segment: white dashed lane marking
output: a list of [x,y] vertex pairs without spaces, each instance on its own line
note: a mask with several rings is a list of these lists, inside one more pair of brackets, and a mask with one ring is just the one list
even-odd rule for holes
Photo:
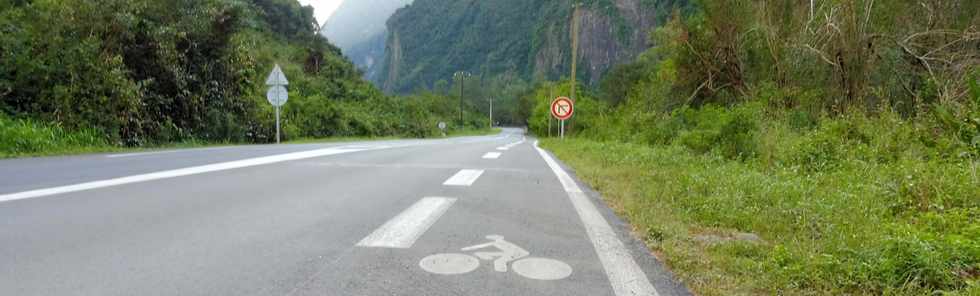
[[479,170],[465,169],[461,170],[457,173],[444,182],[443,185],[448,186],[471,186],[484,172],[484,170]]
[[502,153],[498,152],[488,152],[481,158],[486,159],[497,159],[500,157]]
[[520,141],[508,144],[504,146],[498,147],[495,149],[505,151],[510,149],[525,142],[525,140],[522,140]]
[[417,239],[422,235],[449,209],[456,200],[456,198],[437,197],[426,197],[417,202],[397,216],[393,218],[366,237],[359,242],[356,246],[367,247],[398,248],[411,248]]

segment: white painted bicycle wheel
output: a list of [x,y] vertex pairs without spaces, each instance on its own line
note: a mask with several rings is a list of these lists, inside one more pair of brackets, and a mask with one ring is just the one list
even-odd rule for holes
[[446,275],[464,274],[472,271],[478,268],[480,264],[479,259],[473,256],[462,254],[436,254],[425,257],[418,263],[422,269],[431,273]]
[[563,279],[571,275],[573,270],[569,265],[561,261],[545,258],[536,258],[532,257],[523,259],[513,262],[511,269],[516,273],[527,278],[539,280],[556,280]]

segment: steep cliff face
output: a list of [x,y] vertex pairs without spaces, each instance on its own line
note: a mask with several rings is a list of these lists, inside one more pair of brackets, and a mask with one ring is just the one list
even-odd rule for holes
[[[397,34],[389,34],[386,57],[379,71],[384,79],[381,83],[388,92],[405,92],[421,87],[430,87],[438,80],[449,80],[454,72],[462,70],[491,77],[502,74],[515,75],[527,80],[554,79],[569,75],[571,59],[569,26],[572,13],[572,0],[497,0],[491,1],[469,0],[418,0],[411,5],[395,13],[388,21],[388,31]],[[679,0],[585,0],[580,12],[579,78],[590,83],[597,83],[603,74],[614,65],[630,61],[650,46],[648,42],[649,32],[677,6],[686,5],[687,1]],[[397,56],[391,52],[395,49],[399,50]]]
[[344,54],[360,69],[364,72],[366,78],[373,81],[382,81],[379,71],[381,62],[384,58],[387,35],[385,23],[388,19],[397,9],[410,4],[413,0],[348,0],[343,2],[334,15],[327,21],[321,33],[340,48]]
[[385,22],[397,9],[410,4],[412,0],[345,0],[325,25],[321,33],[337,46],[346,51],[362,43],[369,42],[385,32]]

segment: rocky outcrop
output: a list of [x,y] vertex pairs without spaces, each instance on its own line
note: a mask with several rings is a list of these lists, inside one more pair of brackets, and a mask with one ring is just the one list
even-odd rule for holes
[[334,44],[341,48],[342,52],[363,72],[366,79],[373,81],[383,81],[379,66],[384,59],[385,55],[387,33],[385,23],[397,9],[410,4],[412,0],[351,0],[343,2],[336,12],[327,22],[321,32],[325,36]]
[[389,39],[390,41],[386,49],[385,61],[387,66],[386,71],[387,76],[384,80],[383,89],[387,92],[391,92],[396,88],[394,83],[398,81],[398,76],[402,62],[402,53],[401,44],[398,31],[392,31]]

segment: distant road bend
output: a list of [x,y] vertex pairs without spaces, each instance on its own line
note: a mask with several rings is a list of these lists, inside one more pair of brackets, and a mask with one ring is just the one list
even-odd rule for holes
[[601,200],[520,129],[506,129],[499,135],[431,140],[401,140],[320,144],[241,146],[120,154],[0,160],[0,295],[584,295],[593,296],[658,295],[689,295],[686,289],[674,280]]

